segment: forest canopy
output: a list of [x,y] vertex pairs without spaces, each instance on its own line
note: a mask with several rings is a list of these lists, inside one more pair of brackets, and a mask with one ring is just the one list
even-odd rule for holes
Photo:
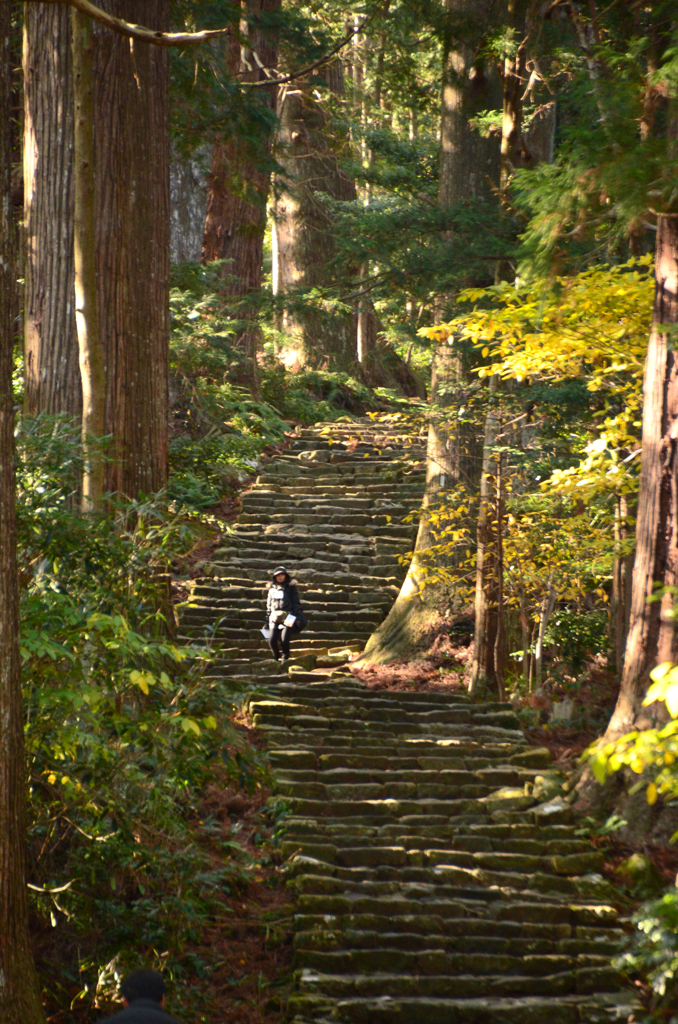
[[[194,954],[224,896],[244,891],[260,864],[236,838],[224,839],[203,801],[213,784],[264,797],[269,767],[242,725],[242,692],[216,671],[221,653],[215,630],[189,642],[177,628],[177,611],[240,509],[240,494],[304,426],[394,413],[428,431],[425,492],[408,514],[419,530],[400,595],[365,647],[364,666],[416,658],[432,632],[474,640],[462,681],[472,699],[511,700],[535,735],[562,703],[574,707],[592,768],[578,782],[582,805],[598,806],[601,784],[622,776],[625,801],[639,774],[649,806],[675,797],[678,412],[675,345],[678,316],[678,28],[673,0],[579,4],[571,0],[141,0],[30,0],[0,4],[0,863],[0,960],[0,1017],[9,1024],[90,1021],[111,1003],[118,978],[141,954],[194,994],[209,967]],[[661,962],[653,1007],[661,1020],[669,969]],[[284,807],[274,805],[260,821],[269,838]]]

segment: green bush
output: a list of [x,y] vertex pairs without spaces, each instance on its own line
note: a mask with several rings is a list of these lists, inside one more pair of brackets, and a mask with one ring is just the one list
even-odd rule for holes
[[670,1024],[678,1024],[678,914],[678,890],[672,886],[661,898],[643,903],[632,919],[636,929],[628,939],[626,951],[615,960],[615,965],[632,980],[639,980],[650,987],[645,1014],[633,1018],[648,1024],[652,1022],[666,1022]]
[[83,999],[92,1003],[97,979],[113,960],[123,969],[144,954],[174,970],[186,944],[199,937],[202,927],[218,910],[221,895],[245,879],[250,860],[201,809],[201,795],[212,778],[253,786],[266,775],[262,757],[244,744],[229,722],[238,699],[223,682],[204,675],[212,659],[209,645],[178,647],[169,639],[163,609],[168,610],[165,578],[173,555],[187,549],[195,537],[186,522],[170,512],[166,499],[110,504],[100,516],[82,517],[75,501],[82,457],[77,428],[67,420],[44,417],[22,424],[18,437],[18,493],[22,631],[21,644],[26,712],[26,742],[29,782],[29,878],[36,935],[60,936],[46,943],[43,966],[54,1001],[71,1000],[76,979]]
[[261,371],[262,396],[286,418],[308,425],[321,421],[334,420],[347,415],[362,415],[366,410],[379,408],[375,397],[368,387],[345,373],[316,370],[303,370],[293,374],[281,364],[270,362]]
[[257,468],[257,459],[264,445],[264,438],[240,434],[225,434],[193,439],[184,435],[177,436],[171,440],[169,447],[170,474],[167,489],[168,497],[185,505],[200,508],[215,504],[226,494],[233,491],[243,479]]
[[600,653],[606,653],[609,648],[608,626],[609,622],[608,614],[605,610],[580,611],[564,608],[558,610],[551,619],[545,633],[545,644],[556,646],[562,658],[568,661],[574,671],[580,670],[588,658]]

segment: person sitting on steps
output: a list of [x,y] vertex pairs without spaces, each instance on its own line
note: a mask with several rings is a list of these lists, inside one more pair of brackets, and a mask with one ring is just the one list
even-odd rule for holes
[[[267,599],[266,620],[264,629],[270,631],[268,642],[275,660],[280,660],[282,665],[289,659],[291,636],[300,632],[307,622],[300,602],[295,579],[292,580],[284,566],[279,566],[274,569]],[[282,656],[279,649],[282,648]]]

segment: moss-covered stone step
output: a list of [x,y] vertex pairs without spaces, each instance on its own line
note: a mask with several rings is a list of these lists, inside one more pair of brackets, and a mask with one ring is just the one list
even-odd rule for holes
[[315,995],[291,997],[289,1008],[300,1016],[293,1018],[292,1024],[310,1020],[327,1021],[326,1013],[333,1011],[331,1020],[348,1024],[600,1024],[626,1020],[629,1013],[629,1000],[621,998],[616,992],[585,996],[573,995],[546,997],[453,999],[419,998],[354,998],[335,1001],[324,996]]
[[[420,950],[425,940],[426,947],[467,953],[480,951],[498,955],[507,953],[513,956],[534,955],[536,949],[543,955],[579,955],[579,951],[606,957],[617,951],[625,933],[621,928],[593,928],[562,921],[555,923],[496,920],[470,917],[439,919],[422,913],[418,916],[382,919],[368,918],[362,928],[360,917],[343,918],[297,915],[294,948],[298,950],[367,949],[395,948]],[[374,927],[378,923],[384,926],[379,931]]]
[[[373,951],[363,950],[340,954],[305,953],[306,973],[302,976],[300,990],[327,994],[338,999],[382,996],[420,998],[470,998],[484,996],[563,996],[619,989],[622,982],[620,976],[605,959],[591,956],[571,957],[526,956],[522,958],[480,954],[464,956],[433,949],[411,952],[386,949]],[[333,965],[340,963],[346,969],[332,974]],[[481,965],[481,971],[473,973]]]

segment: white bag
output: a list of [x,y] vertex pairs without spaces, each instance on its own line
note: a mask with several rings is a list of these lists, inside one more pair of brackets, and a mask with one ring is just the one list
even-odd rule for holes
[[271,636],[272,634],[272,630],[267,628],[262,628],[260,631],[263,637],[268,640]]

